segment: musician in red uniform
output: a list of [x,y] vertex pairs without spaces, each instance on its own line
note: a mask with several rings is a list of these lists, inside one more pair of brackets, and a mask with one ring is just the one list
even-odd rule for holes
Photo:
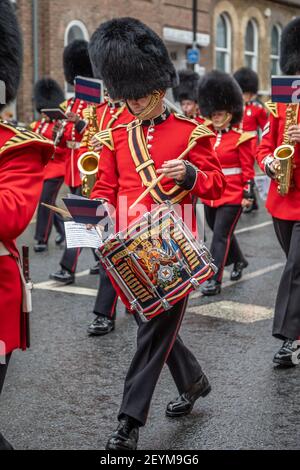
[[[96,316],[87,329],[89,335],[103,336],[113,331],[115,327],[115,321],[118,296],[114,288],[101,263],[99,261],[90,271],[91,274],[100,274],[100,281],[93,312]],[[99,132],[112,128],[121,124],[128,124],[134,119],[127,109],[126,105],[121,101],[111,101],[108,96],[106,102],[98,106],[96,111],[98,127]],[[93,139],[89,143],[90,133],[90,128],[87,126],[81,145],[79,153],[79,157],[89,150],[89,144],[95,144],[94,151],[98,152],[101,159],[102,146],[97,139]],[[90,117],[86,115],[87,120]]]
[[[275,233],[287,259],[286,264],[280,282],[277,295],[273,328],[273,336],[284,341],[283,345],[275,355],[273,361],[284,366],[293,366],[300,362],[300,346],[294,341],[300,338],[300,313],[299,309],[300,301],[300,191],[300,122],[299,104],[288,105],[280,103],[268,103],[268,107],[271,114],[263,133],[262,141],[257,152],[257,159],[261,168],[272,179],[266,203],[266,207],[273,219]],[[280,63],[283,75],[300,75],[300,46],[299,42],[300,26],[300,18],[298,17],[287,25],[282,34]],[[278,193],[278,183],[275,178],[275,168],[278,163],[274,156],[275,149],[282,144],[286,137],[295,150],[293,161],[294,169],[290,188],[286,196]]]
[[[61,133],[61,138],[57,138],[57,146],[64,149],[66,153],[65,180],[65,184],[69,187],[72,194],[81,195],[81,179],[78,167],[79,150],[86,125],[83,113],[87,106],[86,102],[73,97],[71,98],[62,106],[68,118],[62,129],[57,127],[57,131]],[[65,78],[68,84],[74,86],[74,81],[76,76],[92,77],[93,73],[88,53],[88,43],[83,40],[75,40],[64,49],[63,60]],[[81,249],[69,249],[65,248],[60,264],[61,268],[57,272],[50,274],[50,278],[64,284],[69,284],[74,283],[78,257],[79,257]]]
[[[151,29],[139,21],[131,18],[120,18],[103,23],[93,35],[89,47],[90,55],[96,75],[102,78],[112,99],[124,99],[136,120],[127,127],[117,127],[99,137],[104,146],[101,155],[98,178],[91,197],[106,200],[116,208],[116,216],[124,215],[125,207],[119,205],[121,196],[125,197],[128,208],[145,189],[143,183],[149,171],[154,175],[163,174],[167,177],[142,200],[144,211],[148,210],[154,202],[160,203],[166,199],[182,205],[191,203],[191,194],[218,200],[224,188],[224,178],[211,144],[211,131],[185,117],[171,114],[162,102],[166,89],[176,85],[176,73],[163,42]],[[107,450],[133,450],[137,447],[139,427],[145,425],[152,396],[163,365],[167,362],[181,397],[168,404],[166,412],[169,417],[178,417],[190,413],[196,399],[209,393],[210,385],[198,362],[179,337],[178,333],[186,305],[186,298],[174,305],[169,311],[162,313],[147,323],[142,323],[139,316],[134,314],[138,325],[137,350],[131,363],[125,382],[122,404],[118,415],[119,425],[107,443]],[[188,154],[185,161],[175,160],[194,140],[197,144]],[[140,214],[140,206],[137,211],[128,212],[127,223]]]
[[[44,183],[37,214],[35,237],[34,237],[37,242],[34,248],[34,252],[43,252],[47,250],[49,237],[50,237],[53,223],[54,224],[58,234],[55,241],[58,246],[64,241],[64,227],[62,218],[41,204],[44,203],[54,205],[59,191],[64,181],[65,167],[65,148],[57,146],[53,155],[45,169],[44,178]],[[58,108],[64,99],[64,92],[55,80],[48,78],[40,79],[35,85],[34,90],[34,102],[37,110],[40,114],[42,109]],[[54,134],[55,121],[51,121],[46,115],[41,114],[40,119],[31,124],[31,129],[35,132],[45,137],[49,140],[53,140]]]
[[[22,284],[18,265],[19,261],[19,254],[14,240],[25,230],[33,215],[39,199],[42,188],[44,168],[54,151],[53,145],[45,139],[25,129],[0,121],[0,270],[0,392],[1,394],[9,360],[14,349],[26,349],[26,330],[24,326],[24,316],[22,310]],[[7,0],[1,0],[0,5],[0,79],[6,88],[6,102],[12,101],[16,96],[21,73],[22,53],[22,42],[21,35],[11,2]],[[0,433],[0,450],[12,450],[11,446]]]
[[[257,95],[259,87],[259,79],[257,73],[248,67],[242,67],[235,72],[233,76],[242,89],[244,102],[244,115],[240,126],[243,131],[256,133],[257,138],[252,140],[253,146],[253,166],[255,163],[255,157],[257,145],[259,144],[261,134],[268,120],[268,114],[266,109],[262,102],[259,100]],[[243,209],[243,213],[249,213],[253,210],[257,210],[258,206],[256,192],[253,190],[253,202],[250,206]]]
[[207,198],[201,198],[205,205],[205,212],[207,223],[213,231],[213,237],[211,247],[211,252],[218,270],[214,277],[202,289],[203,295],[215,295],[220,293],[224,267],[233,263],[233,268],[230,279],[234,281],[241,278],[243,270],[248,264],[234,235],[234,230],[242,211],[242,207],[251,204],[254,173],[253,164],[252,142],[253,134],[241,131],[238,127],[243,115],[243,100],[240,88],[232,77],[222,72],[213,71],[202,78],[199,88],[199,104],[202,114],[211,120],[213,128],[216,133],[214,140],[214,148],[220,161],[227,183],[226,188],[221,198],[214,200]]

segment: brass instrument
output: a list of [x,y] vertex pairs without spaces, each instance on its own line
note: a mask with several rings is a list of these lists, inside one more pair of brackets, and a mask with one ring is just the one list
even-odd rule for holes
[[82,178],[82,195],[89,197],[94,186],[96,181],[96,176],[98,169],[99,158],[100,158],[99,154],[93,151],[93,147],[91,143],[92,138],[95,134],[99,132],[99,128],[97,120],[96,106],[91,106],[89,109],[88,128],[87,133],[86,144],[88,151],[81,155],[78,161],[78,168],[81,174]]
[[293,103],[288,105],[286,113],[286,117],[283,142],[279,147],[277,147],[274,153],[274,158],[278,160],[278,161],[275,167],[275,178],[278,184],[278,191],[280,195],[284,196],[288,193],[292,185],[293,172],[294,166],[294,162],[295,144],[292,144],[288,135],[288,129],[293,125],[298,125],[298,104]]

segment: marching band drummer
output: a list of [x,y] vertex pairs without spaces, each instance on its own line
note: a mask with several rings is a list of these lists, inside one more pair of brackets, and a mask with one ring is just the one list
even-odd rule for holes
[[[89,48],[91,58],[96,75],[102,78],[112,99],[123,99],[136,120],[127,127],[118,127],[104,132],[102,138],[103,148],[99,165],[98,179],[91,197],[106,200],[117,209],[117,217],[125,208],[118,205],[121,197],[126,198],[128,208],[144,191],[144,183],[149,173],[155,178],[160,173],[167,177],[142,200],[146,212],[154,203],[160,203],[166,200],[183,205],[192,203],[190,193],[213,199],[220,199],[225,183],[221,169],[212,147],[210,130],[182,116],[172,115],[164,105],[163,100],[167,88],[175,86],[177,79],[175,71],[162,40],[147,26],[134,18],[119,18],[102,23],[92,37]],[[137,349],[125,379],[123,399],[118,417],[119,425],[108,441],[106,448],[110,450],[134,450],[137,446],[140,426],[145,425],[153,393],[163,366],[166,361],[179,391],[179,398],[169,403],[166,412],[169,417],[186,415],[191,412],[196,399],[209,393],[210,385],[197,360],[180,339],[178,333],[187,303],[185,297],[169,310],[143,324],[136,313],[135,318],[138,324]],[[189,153],[186,161],[175,160],[193,140],[197,144]],[[120,288],[116,287],[121,295]]]
[[[4,383],[9,361],[14,350],[19,349],[26,349],[27,342],[25,320],[22,304],[24,300],[20,270],[18,265],[19,261],[19,255],[15,241],[27,227],[31,220],[38,202],[41,193],[43,182],[44,167],[52,156],[54,151],[52,143],[43,137],[25,129],[14,126],[4,121],[0,121],[0,270],[0,395]],[[7,103],[15,99],[21,74],[22,58],[22,40],[20,31],[11,2],[7,0],[0,0],[0,79],[5,85]],[[0,432],[0,450],[12,450],[12,447]]]
[[[65,240],[63,219],[58,214],[54,213],[40,203],[45,203],[54,205],[60,189],[64,181],[65,167],[65,149],[61,147],[57,146],[53,156],[45,168],[44,183],[40,201],[37,213],[37,218],[35,236],[36,244],[34,247],[34,252],[42,252],[47,250],[48,242],[51,232],[53,223],[58,233],[55,241],[58,246]],[[41,109],[58,108],[64,99],[64,92],[56,81],[50,78],[43,78],[36,83],[34,89],[34,103],[38,112],[41,113]],[[40,119],[32,123],[30,127],[36,133],[45,137],[50,140],[54,140],[54,133],[55,121],[51,121],[46,115],[41,115]]]
[[227,185],[225,190],[220,199],[201,198],[205,205],[205,212],[207,223],[213,231],[213,237],[211,247],[211,252],[218,270],[202,289],[203,294],[209,296],[220,294],[224,267],[233,263],[233,269],[231,273],[231,280],[235,281],[241,278],[243,270],[248,264],[234,235],[234,230],[243,208],[251,204],[253,195],[253,180],[254,176],[252,144],[254,134],[242,132],[238,127],[243,115],[243,100],[241,90],[233,78],[224,72],[212,71],[202,78],[199,88],[199,104],[202,114],[211,120],[213,128],[216,133],[214,140],[214,148],[220,161]]
[[[300,336],[300,207],[300,121],[299,104],[269,103],[267,105],[270,112],[270,118],[264,130],[262,141],[257,152],[257,159],[260,166],[272,180],[266,203],[266,207],[273,219],[274,229],[279,242],[286,256],[287,260],[280,282],[277,294],[273,327],[273,336],[284,341],[282,346],[275,355],[273,361],[283,366],[292,366],[297,364],[300,358],[300,346],[295,342]],[[284,75],[300,75],[300,45],[299,41],[300,29],[300,18],[298,17],[286,26],[282,33],[280,65]],[[278,191],[278,183],[275,179],[275,170],[277,162],[274,156],[275,149],[285,141],[294,146],[295,153],[291,162],[294,166],[292,179],[289,183],[290,188],[287,194],[281,195]]]

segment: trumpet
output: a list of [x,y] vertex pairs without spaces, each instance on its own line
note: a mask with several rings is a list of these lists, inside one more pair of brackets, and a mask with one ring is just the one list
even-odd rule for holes
[[276,148],[274,153],[274,157],[277,161],[275,168],[275,178],[278,184],[277,190],[281,196],[285,196],[289,191],[292,185],[294,164],[294,160],[295,146],[291,143],[287,132],[290,126],[298,124],[298,104],[289,104],[287,108],[283,142],[280,146]]
[[89,197],[95,184],[99,161],[100,157],[99,154],[94,151],[91,142],[92,137],[99,131],[99,127],[97,121],[96,107],[92,106],[89,110],[89,117],[87,135],[86,141],[86,145],[88,149],[88,151],[82,154],[79,159],[77,165],[82,178],[82,194],[87,197]]

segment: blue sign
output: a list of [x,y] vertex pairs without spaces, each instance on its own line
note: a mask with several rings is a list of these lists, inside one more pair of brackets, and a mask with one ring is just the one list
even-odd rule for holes
[[199,49],[195,48],[191,48],[187,50],[187,62],[190,64],[195,64],[199,63],[200,59],[200,53]]

